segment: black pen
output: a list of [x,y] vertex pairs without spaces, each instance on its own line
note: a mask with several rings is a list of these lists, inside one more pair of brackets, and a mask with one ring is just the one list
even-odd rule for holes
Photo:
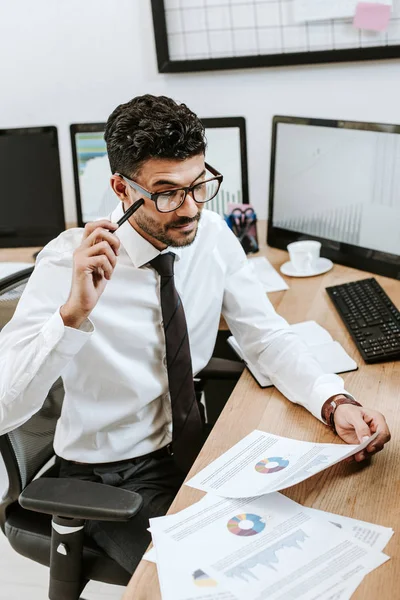
[[143,204],[144,204],[144,199],[140,199],[134,203],[128,208],[124,214],[117,222],[118,228],[127,220],[128,220],[133,213]]

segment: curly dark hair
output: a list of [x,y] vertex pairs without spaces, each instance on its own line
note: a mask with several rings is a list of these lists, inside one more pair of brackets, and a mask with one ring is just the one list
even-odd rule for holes
[[177,104],[172,98],[147,94],[134,98],[130,101],[117,107],[108,118],[104,136],[106,142],[109,161],[112,172],[119,172],[129,177],[135,177],[145,161],[151,158],[159,158],[183,160],[205,152],[206,144],[204,127],[199,118],[184,104]]

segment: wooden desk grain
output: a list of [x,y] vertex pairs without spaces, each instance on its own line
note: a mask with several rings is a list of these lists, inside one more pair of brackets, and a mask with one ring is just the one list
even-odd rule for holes
[[[394,528],[395,534],[385,550],[392,559],[366,577],[354,595],[353,600],[386,600],[399,598],[400,562],[400,455],[398,442],[400,431],[400,362],[365,365],[341,320],[332,306],[325,291],[325,287],[368,277],[368,273],[337,265],[327,274],[311,278],[286,278],[290,290],[268,294],[276,310],[291,323],[307,320],[315,320],[329,331],[334,339],[338,340],[359,365],[359,370],[343,375],[347,389],[363,403],[384,413],[392,433],[392,441],[367,464],[339,464],[286,491],[286,495],[303,505],[329,511]],[[188,476],[192,476],[254,429],[261,430],[302,440],[321,442],[337,442],[338,438],[304,409],[289,402],[274,388],[261,389],[246,369]],[[123,600],[161,600],[156,565],[142,560],[123,595]],[[168,512],[175,513],[199,500],[205,493],[183,485]],[[400,307],[400,282],[374,275],[396,305]],[[267,256],[276,269],[288,259],[285,251],[264,248],[261,253]]]

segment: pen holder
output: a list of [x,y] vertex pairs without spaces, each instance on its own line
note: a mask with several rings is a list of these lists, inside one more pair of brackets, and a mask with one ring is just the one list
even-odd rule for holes
[[259,248],[258,244],[257,227],[257,216],[252,206],[248,204],[238,204],[230,203],[228,206],[228,212],[225,216],[225,220],[230,228],[239,240],[246,254],[258,252]]

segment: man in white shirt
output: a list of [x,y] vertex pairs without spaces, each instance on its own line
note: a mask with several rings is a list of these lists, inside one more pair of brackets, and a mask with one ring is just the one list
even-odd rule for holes
[[[145,95],[117,107],[108,120],[105,135],[112,174],[111,185],[120,202],[110,217],[64,233],[43,248],[14,316],[0,334],[0,434],[15,429],[40,409],[51,386],[61,374],[66,395],[53,446],[61,461],[60,476],[79,477],[122,487],[141,493],[145,505],[129,523],[88,522],[87,529],[99,545],[131,574],[149,542],[148,519],[166,512],[201,444],[199,434],[201,423],[198,407],[194,400],[193,376],[206,366],[213,352],[221,312],[245,354],[291,401],[305,406],[316,418],[329,423],[346,443],[356,443],[377,430],[381,433],[357,460],[382,449],[391,436],[382,414],[362,407],[345,391],[341,377],[325,373],[282,318],[278,316],[251,271],[240,243],[218,215],[202,208],[216,194],[223,177],[204,160],[205,146],[204,129],[198,118],[183,104],[179,105],[169,98]],[[144,203],[117,232],[116,223],[133,203],[142,198]]]

